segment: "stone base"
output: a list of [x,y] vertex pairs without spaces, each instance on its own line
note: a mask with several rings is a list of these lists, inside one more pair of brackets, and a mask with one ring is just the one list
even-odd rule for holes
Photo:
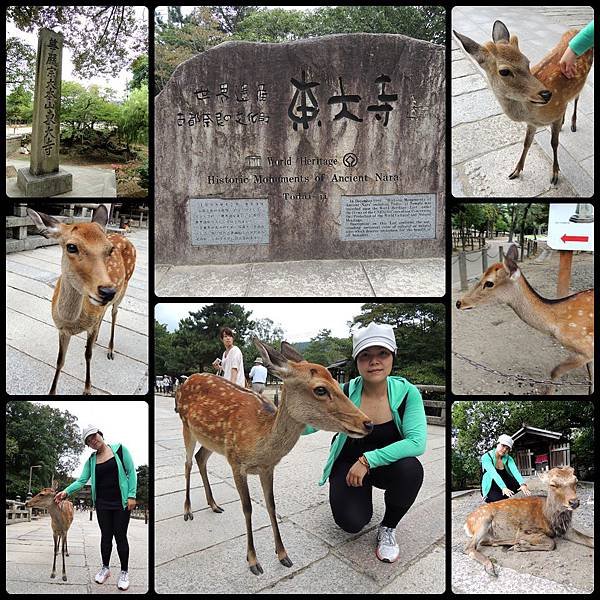
[[17,176],[17,185],[24,193],[25,197],[49,197],[65,193],[71,191],[73,186],[72,181],[72,174],[59,169],[58,172],[36,176],[31,174],[29,167],[18,169]]

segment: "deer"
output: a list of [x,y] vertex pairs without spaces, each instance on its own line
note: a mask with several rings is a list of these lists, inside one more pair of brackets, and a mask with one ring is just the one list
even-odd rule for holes
[[135,267],[136,249],[128,239],[117,234],[106,234],[105,228],[108,221],[108,209],[101,204],[94,212],[90,223],[66,224],[49,215],[28,208],[27,212],[41,235],[57,240],[62,249],[61,274],[58,278],[52,299],[52,317],[59,334],[59,348],[55,373],[49,394],[56,395],[59,376],[63,367],[71,336],[87,331],[87,340],[85,352],[86,366],[86,377],[83,395],[91,395],[90,365],[93,347],[96,341],[102,321],[108,306],[112,306],[112,324],[107,356],[108,360],[114,360],[114,336],[118,310]]
[[265,366],[284,382],[281,401],[278,408],[260,394],[232,383],[221,377],[209,373],[193,374],[178,388],[176,401],[178,412],[182,422],[186,456],[185,469],[186,491],[184,506],[184,521],[193,520],[190,499],[190,476],[196,441],[201,445],[195,456],[203,483],[208,506],[216,513],[224,512],[214,500],[207,473],[207,460],[214,451],[225,456],[231,468],[245,517],[247,544],[246,557],[251,573],[258,576],[264,572],[258,561],[254,545],[251,520],[252,508],[247,479],[248,474],[259,474],[273,533],[276,553],[280,563],[286,567],[293,565],[282,542],[277,521],[273,488],[274,468],[293,448],[307,424],[323,430],[341,432],[353,438],[362,438],[374,430],[370,418],[357,408],[344,393],[325,367],[306,361],[288,342],[281,342],[281,353],[255,337],[253,341],[263,358]]
[[503,21],[496,20],[492,29],[492,41],[481,45],[466,36],[453,31],[467,53],[471,55],[484,70],[490,87],[507,117],[515,122],[526,122],[527,128],[522,154],[515,168],[507,178],[512,179],[518,178],[523,170],[526,157],[537,129],[549,125],[551,126],[551,144],[553,151],[553,162],[551,184],[555,186],[558,182],[559,167],[557,153],[560,131],[563,125],[568,102],[575,100],[570,130],[576,131],[577,104],[593,62],[593,48],[587,51],[576,59],[574,66],[574,76],[568,79],[561,71],[560,60],[571,39],[578,33],[578,29],[570,29],[563,34],[559,42],[540,62],[530,69],[530,61],[520,50],[517,36],[511,35]]
[[50,578],[55,578],[56,574],[56,558],[59,551],[59,546],[62,539],[62,580],[67,581],[65,565],[65,555],[69,556],[67,541],[67,537],[68,531],[72,523],[74,514],[74,508],[72,502],[64,500],[57,505],[54,501],[54,497],[57,493],[55,489],[51,488],[43,488],[39,493],[26,503],[27,508],[37,507],[47,509],[51,517],[51,523],[54,541],[54,558],[52,570]]
[[594,538],[575,530],[572,526],[573,510],[579,506],[576,490],[577,479],[573,467],[556,467],[539,475],[540,479],[548,486],[548,497],[532,496],[521,498],[511,498],[483,505],[468,515],[464,527],[465,532],[470,539],[465,546],[465,552],[472,558],[482,564],[489,575],[498,576],[491,559],[478,550],[480,545],[507,546],[517,552],[538,551],[553,551],[556,547],[555,538],[559,537],[589,547],[594,548]]
[[[587,289],[559,299],[547,299],[538,294],[525,278],[517,264],[518,252],[517,247],[513,243],[501,263],[495,263],[487,269],[475,286],[456,302],[456,308],[460,310],[469,310],[493,301],[509,305],[522,321],[541,332],[551,336],[574,354],[551,370],[551,379],[552,383],[569,371],[585,365],[589,379],[589,394],[593,393],[594,325],[594,289]],[[550,395],[555,391],[552,384],[547,391]]]

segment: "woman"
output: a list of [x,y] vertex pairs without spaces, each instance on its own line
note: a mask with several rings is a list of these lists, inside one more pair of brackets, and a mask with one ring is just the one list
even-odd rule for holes
[[222,369],[224,378],[244,388],[246,383],[243,362],[243,356],[241,351],[238,347],[234,345],[234,332],[228,327],[223,327],[220,332],[220,337],[225,348],[222,360],[217,358],[213,363],[213,367],[218,370]]
[[482,495],[487,503],[495,502],[512,496],[520,490],[527,496],[531,494],[513,459],[509,454],[514,442],[510,436],[503,434],[499,436],[496,449],[485,453],[481,458],[481,463],[483,471],[482,484]]
[[[334,437],[319,486],[330,480],[330,505],[335,522],[347,532],[356,533],[369,523],[373,515],[372,486],[385,490],[385,515],[378,529],[376,557],[383,562],[393,563],[399,558],[399,548],[395,536],[395,528],[415,501],[423,480],[423,469],[416,457],[424,453],[426,445],[426,420],[423,403],[418,389],[402,377],[390,376],[397,347],[392,326],[373,323],[353,335],[353,357],[360,375],[344,386],[344,391],[351,401],[370,417],[374,425],[373,432],[364,438],[355,439],[341,433]],[[314,428],[307,428],[306,434],[314,432]]]
[[126,447],[119,443],[109,445],[104,442],[103,435],[96,426],[88,425],[83,432],[83,442],[95,451],[85,463],[81,477],[55,496],[55,502],[59,503],[70,494],[79,490],[91,479],[92,501],[96,508],[97,519],[101,530],[101,552],[103,565],[94,580],[102,585],[110,575],[109,567],[113,536],[115,539],[121,564],[121,571],[117,585],[118,589],[125,590],[129,588],[128,571],[129,545],[127,539],[127,531],[131,512],[136,504],[136,495],[137,479],[135,467],[130,454]]

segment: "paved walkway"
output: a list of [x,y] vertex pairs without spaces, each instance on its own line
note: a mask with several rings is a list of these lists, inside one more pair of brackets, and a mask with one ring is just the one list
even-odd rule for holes
[[[6,324],[7,330],[6,389],[9,394],[47,394],[54,376],[58,347],[58,334],[51,316],[51,300],[55,283],[61,271],[61,251],[58,245],[44,247],[6,255]],[[110,338],[111,310],[107,311],[92,357],[91,375],[94,394],[143,394],[147,393],[148,365],[148,230],[134,230],[128,236],[137,249],[137,264],[126,294],[119,308],[115,333],[115,360],[107,361],[106,352]],[[86,333],[71,338],[64,368],[58,382],[58,394],[79,394],[83,392],[85,378],[85,355]]]
[[[9,594],[109,594],[122,593],[116,587],[120,570],[120,564],[114,543],[110,561],[111,577],[101,586],[93,580],[101,565],[100,546],[100,532],[95,513],[91,522],[88,512],[76,512],[68,537],[68,547],[70,556],[65,558],[67,582],[62,582],[62,556],[57,556],[57,578],[50,579],[53,559],[53,540],[50,516],[44,516],[28,522],[16,523],[6,527],[6,589]],[[129,567],[129,594],[142,594],[148,591],[148,527],[143,520],[131,519],[128,530],[128,540],[130,548]]]
[[196,296],[200,297],[221,296],[252,297],[338,297],[444,296],[445,290],[445,259],[441,258],[424,259],[336,260],[316,260],[227,265],[185,266],[156,265],[155,289],[157,296]]
[[392,565],[379,562],[374,553],[377,526],[383,515],[383,491],[374,489],[374,516],[367,528],[358,534],[346,534],[333,523],[328,502],[328,486],[319,487],[317,483],[327,456],[332,433],[322,432],[303,437],[275,469],[275,497],[282,538],[294,564],[290,569],[282,566],[275,555],[272,532],[258,477],[249,477],[253,514],[254,541],[264,574],[256,577],[249,570],[245,559],[246,547],[245,521],[229,465],[222,456],[213,454],[208,461],[208,471],[215,499],[226,512],[217,515],[207,507],[197,466],[194,461],[191,498],[194,521],[183,522],[183,505],[185,494],[184,462],[185,458],[179,416],[173,411],[173,399],[157,396],[155,400],[155,538],[156,592],[161,593],[363,593],[442,593],[445,588],[445,495],[444,484],[445,462],[445,427],[428,426],[427,452],[420,458],[425,470],[424,483],[416,502],[398,526],[397,536],[401,549],[400,560]]
[[[562,128],[559,141],[558,158],[561,171],[558,186],[551,186],[552,152],[549,127],[538,130],[519,179],[509,180],[508,175],[514,168],[521,154],[526,127],[524,123],[515,123],[504,115],[481,70],[453,37],[452,40],[452,192],[454,196],[497,197],[589,197],[593,194],[594,146],[594,69],[590,73],[578,104],[577,117],[577,132],[571,132],[569,127],[572,104],[567,110],[567,125]],[[593,18],[594,12],[591,6],[574,7],[490,6],[462,7],[452,9],[452,28],[480,43],[491,40],[492,25],[496,19],[503,20],[511,33],[518,35],[520,48],[534,66],[558,41],[563,32],[572,27],[580,28]]]

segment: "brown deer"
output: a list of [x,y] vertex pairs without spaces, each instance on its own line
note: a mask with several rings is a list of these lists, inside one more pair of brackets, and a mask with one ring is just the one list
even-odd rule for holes
[[[574,354],[554,368],[551,373],[551,380],[555,381],[570,370],[586,365],[590,381],[590,393],[593,393],[594,323],[594,290],[590,289],[557,299],[547,299],[539,295],[530,285],[517,265],[518,252],[516,245],[511,245],[502,263],[496,263],[487,269],[475,286],[455,303],[458,310],[467,310],[494,301],[509,305],[524,322],[536,329],[551,336]],[[553,393],[553,385],[547,391]]]
[[67,542],[67,534],[73,520],[74,512],[73,504],[67,500],[63,500],[58,506],[54,501],[54,497],[57,492],[52,488],[45,488],[25,504],[27,508],[37,507],[47,509],[50,515],[54,541],[54,558],[52,570],[50,577],[55,579],[56,563],[56,557],[59,551],[59,546],[62,539],[62,580],[67,581],[65,566],[65,555],[69,557]]
[[463,47],[479,64],[485,72],[491,89],[505,113],[511,120],[528,124],[522,156],[508,179],[518,178],[523,169],[526,156],[531,145],[537,128],[551,125],[551,142],[554,157],[551,184],[557,184],[559,169],[557,154],[559,135],[564,120],[568,102],[575,100],[571,129],[575,133],[577,103],[593,61],[593,49],[589,50],[575,60],[573,77],[567,78],[562,74],[559,62],[571,39],[579,32],[574,28],[564,33],[559,42],[541,61],[530,70],[529,61],[520,51],[517,36],[510,34],[505,24],[495,20],[492,31],[492,41],[481,45],[469,38],[454,31],[455,36],[459,39]]
[[208,505],[217,513],[223,512],[213,498],[206,467],[207,461],[213,451],[224,455],[231,466],[245,517],[247,537],[247,559],[251,572],[256,575],[263,573],[254,548],[251,518],[252,508],[247,480],[248,473],[259,475],[273,531],[277,557],[284,566],[291,567],[292,563],[283,545],[277,522],[273,489],[273,472],[276,465],[294,447],[307,423],[323,430],[341,432],[353,438],[363,437],[373,430],[372,421],[343,394],[337,382],[323,366],[307,362],[287,342],[282,342],[281,353],[254,337],[254,342],[263,358],[265,366],[275,375],[284,381],[281,403],[278,409],[261,395],[236,385],[216,375],[204,373],[191,375],[179,388],[177,394],[177,408],[183,424],[183,436],[186,449],[185,475],[186,479],[186,496],[184,506],[184,520],[193,519],[190,500],[190,476],[196,441],[202,445],[195,456],[203,482]]
[[52,300],[52,316],[59,333],[59,349],[55,374],[49,394],[55,395],[59,376],[63,366],[71,336],[87,331],[87,341],[85,353],[86,363],[86,377],[83,395],[91,394],[90,366],[93,346],[97,338],[101,323],[108,306],[112,306],[112,327],[107,359],[114,360],[114,336],[118,307],[124,296],[135,267],[136,249],[129,240],[117,234],[105,234],[105,227],[108,221],[108,209],[103,204],[94,211],[91,223],[64,224],[53,217],[28,208],[27,212],[43,237],[56,239],[62,247],[61,275],[57,281]]
[[579,506],[576,490],[577,479],[572,467],[557,467],[539,475],[543,482],[548,484],[548,494],[546,498],[535,496],[502,500],[481,506],[467,516],[465,532],[471,538],[464,550],[469,556],[482,564],[489,575],[498,576],[490,559],[478,550],[480,545],[501,546],[508,546],[517,551],[550,551],[556,548],[555,538],[560,536],[567,540],[594,548],[594,538],[579,532],[572,527],[572,511]]

